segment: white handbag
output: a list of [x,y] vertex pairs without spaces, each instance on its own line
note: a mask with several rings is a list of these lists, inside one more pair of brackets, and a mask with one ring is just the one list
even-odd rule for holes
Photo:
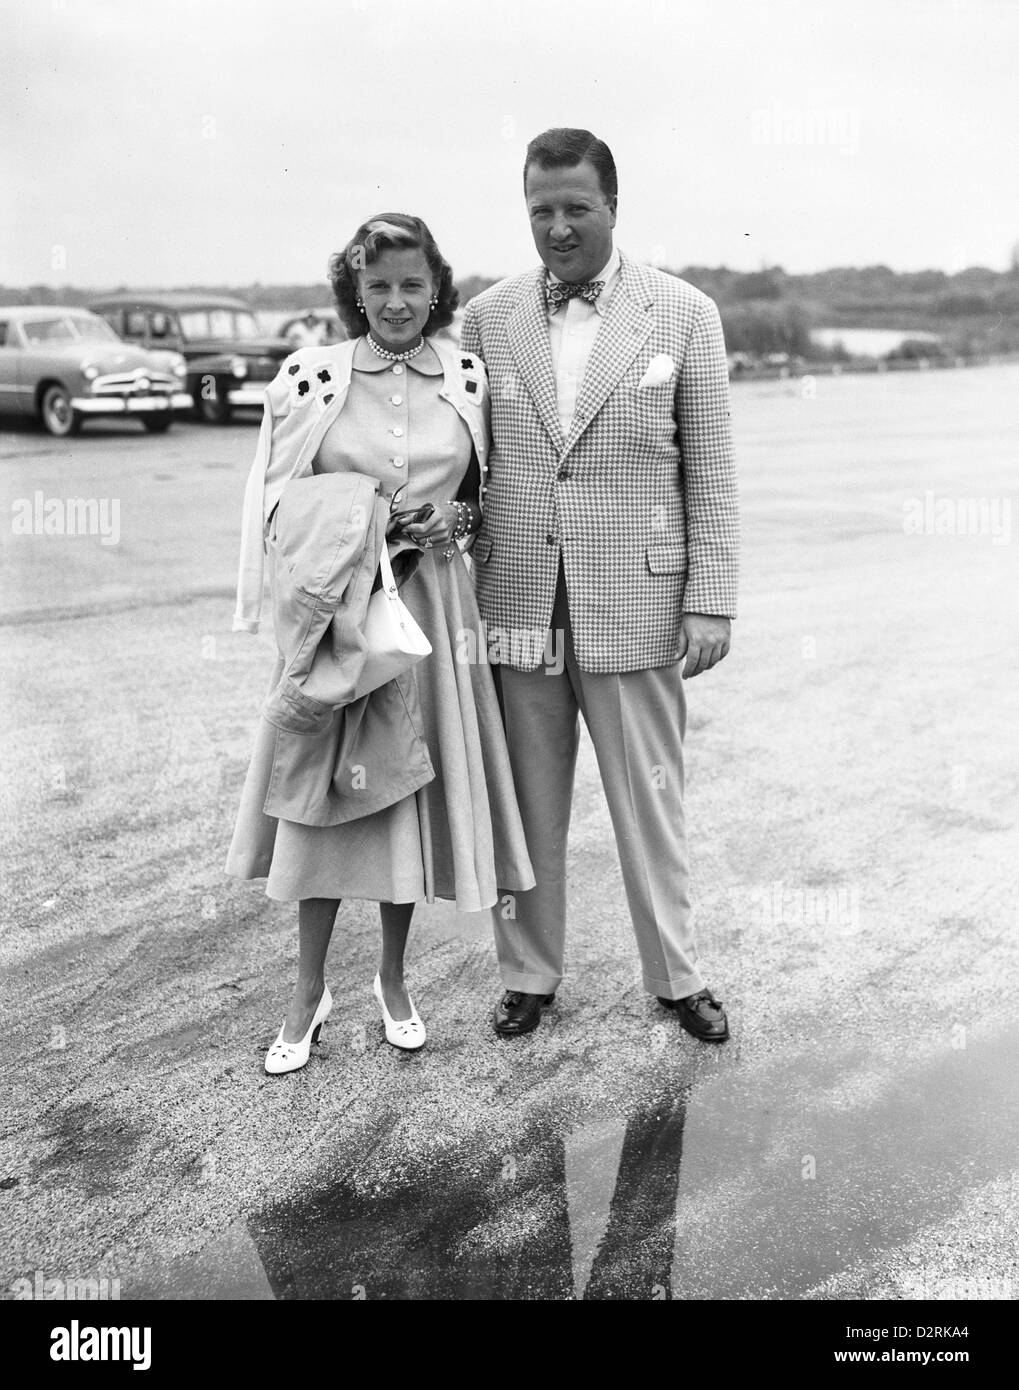
[[363,630],[368,648],[368,655],[351,699],[357,699],[404,673],[433,651],[430,643],[399,595],[387,544],[383,541],[379,564],[383,584],[369,599]]

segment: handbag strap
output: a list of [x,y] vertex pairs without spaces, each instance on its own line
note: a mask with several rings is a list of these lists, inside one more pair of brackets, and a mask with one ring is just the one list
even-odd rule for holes
[[382,578],[382,586],[385,592],[391,595],[396,595],[398,591],[388,549],[388,542],[384,536],[379,561],[379,567]]

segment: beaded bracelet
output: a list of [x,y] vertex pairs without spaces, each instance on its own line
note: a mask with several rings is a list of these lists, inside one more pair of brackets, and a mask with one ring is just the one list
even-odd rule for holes
[[472,520],[470,510],[467,504],[455,499],[450,499],[450,503],[457,511],[457,522],[452,537],[454,541],[469,535]]

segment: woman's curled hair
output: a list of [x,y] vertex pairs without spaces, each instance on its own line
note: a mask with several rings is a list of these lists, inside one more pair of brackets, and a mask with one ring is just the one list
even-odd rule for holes
[[422,332],[427,336],[451,324],[460,297],[453,283],[452,269],[442,256],[428,227],[419,217],[400,213],[384,213],[371,218],[361,225],[343,250],[332,255],[329,261],[329,278],[340,318],[351,337],[359,337],[366,330],[367,320],[358,308],[357,272],[373,263],[382,251],[389,249],[419,249],[423,252],[435,283],[436,306],[431,312]]

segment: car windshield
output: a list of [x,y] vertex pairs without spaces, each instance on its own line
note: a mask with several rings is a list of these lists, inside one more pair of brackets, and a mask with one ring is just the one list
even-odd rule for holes
[[250,311],[211,308],[181,312],[179,316],[182,333],[187,340],[213,339],[253,340],[261,336],[261,331],[254,315]]
[[70,320],[79,338],[86,341],[119,341],[118,335],[105,320],[97,316],[75,316]]
[[105,322],[97,317],[81,315],[67,315],[25,322],[22,326],[26,341],[30,344],[72,343],[76,341],[117,340],[117,336]]

